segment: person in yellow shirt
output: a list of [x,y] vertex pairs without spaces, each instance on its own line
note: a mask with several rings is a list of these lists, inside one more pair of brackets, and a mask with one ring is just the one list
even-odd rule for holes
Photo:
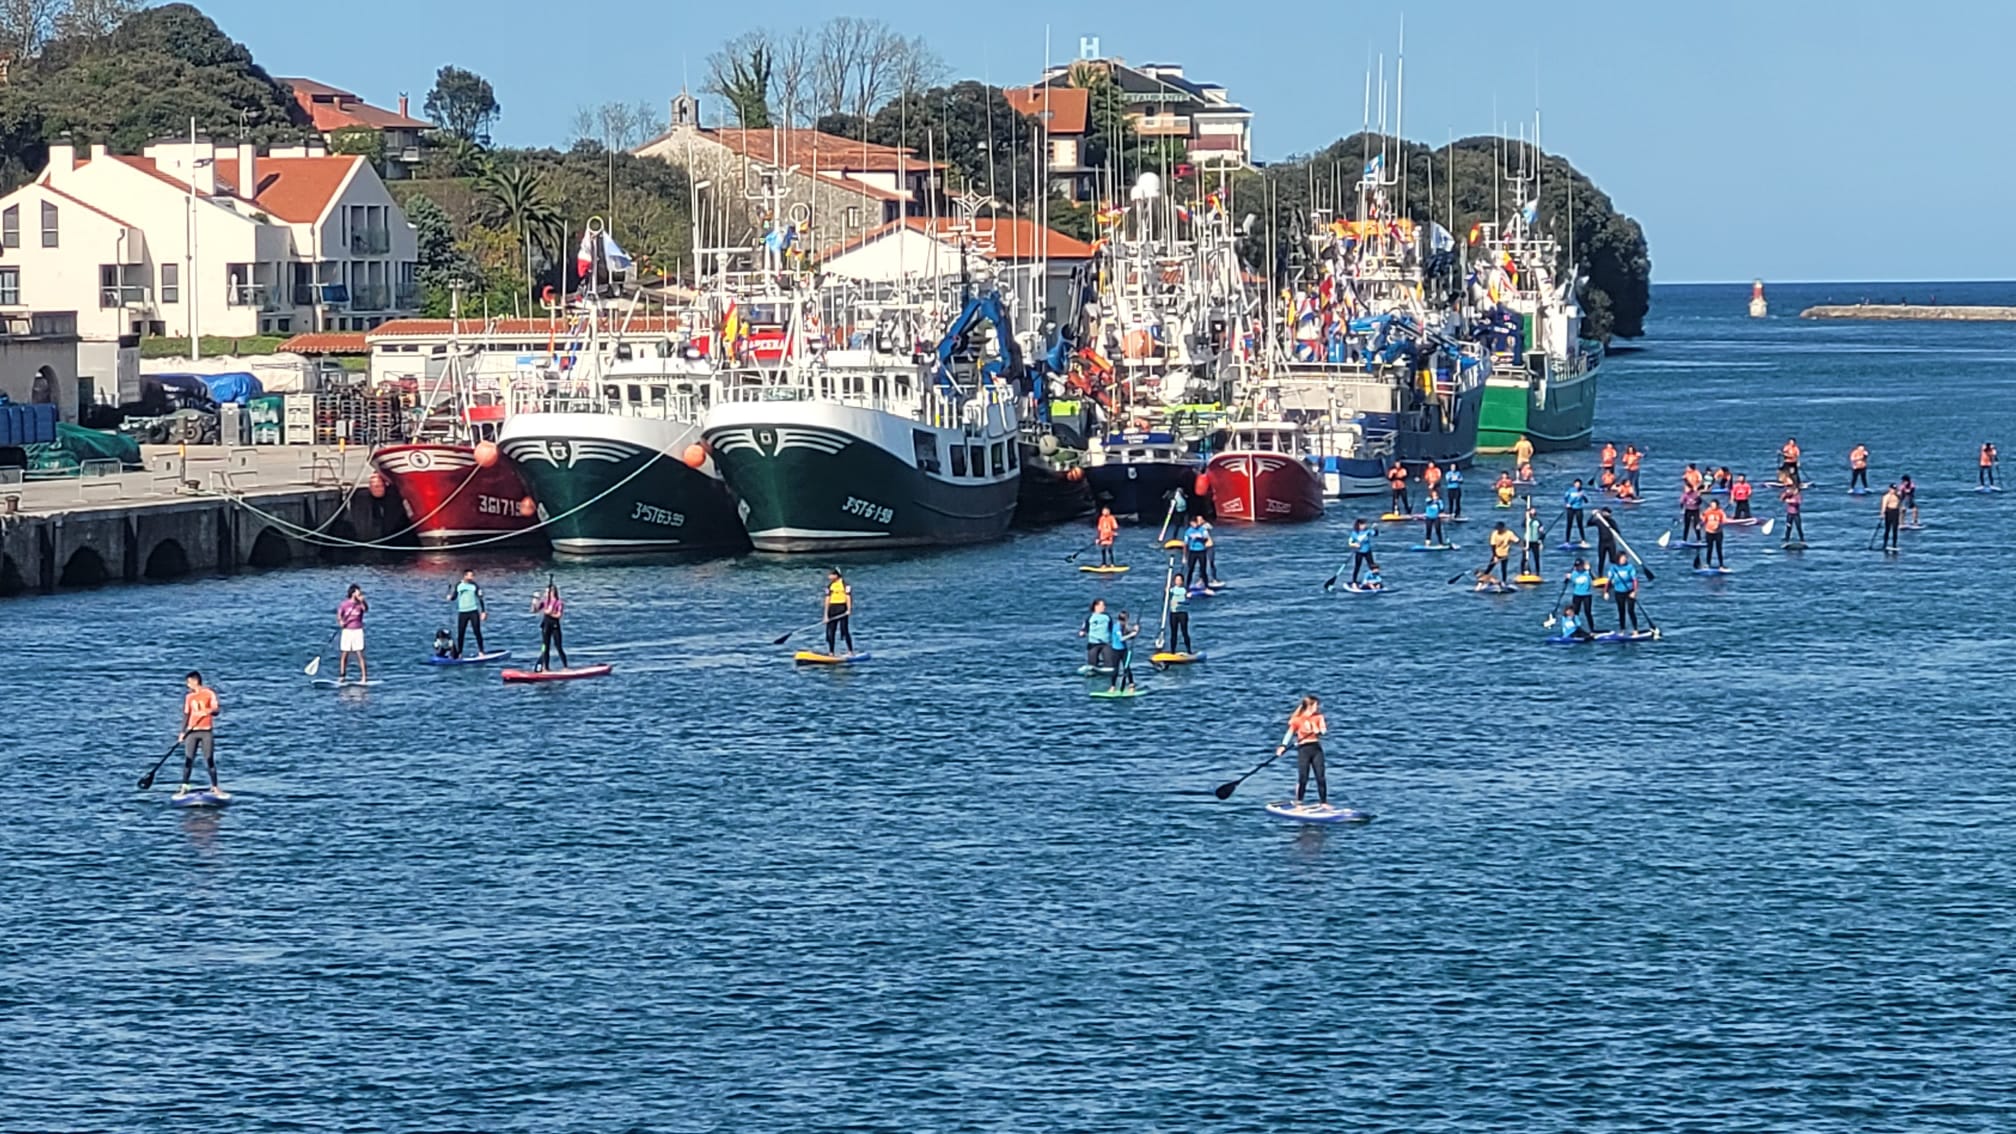
[[1513,453],[1517,464],[1522,466],[1529,465],[1535,450],[1532,443],[1523,433],[1513,447]]
[[1493,557],[1477,576],[1479,582],[1487,582],[1494,570],[1498,573],[1500,582],[1509,586],[1509,552],[1520,543],[1519,535],[1507,527],[1504,521],[1498,521],[1488,538]]
[[837,641],[844,639],[849,657],[855,653],[855,646],[851,634],[852,599],[850,588],[843,578],[839,569],[830,569],[825,596],[824,609],[824,623],[829,656],[835,656]]

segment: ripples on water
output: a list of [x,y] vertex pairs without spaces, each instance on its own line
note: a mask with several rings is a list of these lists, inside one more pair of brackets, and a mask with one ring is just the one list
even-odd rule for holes
[[[18,790],[0,837],[0,1129],[957,1130],[2008,1129],[2016,1063],[2005,678],[2007,498],[1968,495],[1974,447],[2012,420],[2006,328],[1748,322],[1736,288],[1661,290],[1650,349],[1613,361],[1600,431],[1648,447],[1659,501],[1625,517],[1625,533],[1665,571],[1647,598],[1670,638],[1639,650],[1555,650],[1538,643],[1548,593],[1491,599],[1441,584],[1462,560],[1388,554],[1397,593],[1369,602],[1321,595],[1354,508],[1302,529],[1225,532],[1226,595],[1196,604],[1196,633],[1213,660],[1127,705],[1085,699],[1072,627],[1092,594],[1155,610],[1153,556],[1143,532],[1126,537],[1136,573],[1099,584],[1063,565],[1081,532],[852,568],[868,664],[852,672],[794,673],[769,637],[818,616],[819,564],[769,561],[558,569],[576,660],[615,660],[614,680],[505,690],[491,673],[429,672],[412,663],[445,614],[450,562],[303,571],[19,600],[6,605],[15,691],[1,727]],[[1731,535],[1732,578],[1704,584],[1653,548],[1679,464],[1694,458],[1764,475],[1789,432],[1817,471],[1803,557],[1752,531]],[[1292,785],[1288,766],[1263,771],[1228,805],[1197,795],[1260,760],[1301,691],[1322,692],[1333,720],[1332,793],[1380,815],[1365,829],[1293,829],[1259,811]],[[224,697],[223,769],[242,802],[224,814],[178,814],[130,785],[172,735],[183,669],[206,669]],[[372,590],[377,691],[309,691],[300,672],[351,578]],[[1876,505],[1839,496],[1842,454],[1858,440],[1874,449],[1875,479],[1917,474],[1928,525],[1893,562],[1863,551]],[[522,652],[537,645],[527,602],[546,565],[483,560],[496,638]]]

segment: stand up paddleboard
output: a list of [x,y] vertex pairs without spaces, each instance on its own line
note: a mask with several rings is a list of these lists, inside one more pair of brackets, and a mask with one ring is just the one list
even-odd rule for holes
[[1792,541],[1782,544],[1782,550],[1790,552],[1794,552],[1807,550],[1810,546],[1808,543],[1800,541]]
[[1188,588],[1188,594],[1192,597],[1215,597],[1221,588],[1209,588],[1199,586]]
[[1544,582],[1543,576],[1537,574],[1524,573],[1514,576],[1514,582],[1520,584],[1526,584],[1530,585]]
[[1115,672],[1114,667],[1097,667],[1089,665],[1081,665],[1077,670],[1078,675],[1086,677],[1097,676],[1109,676]]
[[1391,522],[1419,521],[1426,517],[1418,514],[1385,513],[1380,516],[1380,521]]
[[503,683],[536,683],[565,681],[606,676],[613,671],[613,664],[602,664],[561,669],[535,670],[506,669],[500,672]]
[[1870,490],[1865,488],[1850,488],[1847,494],[1851,496],[1864,496],[1870,494]]
[[1707,546],[1705,541],[1687,540],[1679,540],[1672,543],[1672,547],[1680,549],[1702,549]]
[[1146,691],[1137,687],[1130,689],[1112,689],[1092,691],[1088,694],[1091,698],[1108,700],[1129,699],[1144,695]]
[[1640,630],[1629,632],[1612,631],[1597,634],[1594,640],[1599,643],[1616,644],[1652,641],[1658,638],[1658,632],[1651,630]]
[[1699,576],[1725,576],[1733,574],[1735,570],[1725,567],[1699,567],[1693,569],[1693,573]]
[[1423,543],[1409,546],[1406,550],[1412,552],[1436,553],[1457,550],[1458,546],[1451,543],[1439,543],[1433,544]]
[[1324,804],[1296,804],[1291,801],[1276,801],[1266,805],[1267,814],[1290,821],[1308,823],[1362,823],[1370,821],[1375,817],[1370,813]]
[[423,664],[434,666],[482,665],[507,659],[511,656],[511,651],[507,649],[494,651],[461,657],[447,656],[429,656],[422,659]]
[[1362,595],[1378,595],[1387,593],[1395,588],[1393,586],[1383,584],[1378,587],[1370,587],[1355,583],[1344,582],[1339,584],[1338,590],[1348,593]]
[[1493,580],[1475,584],[1473,592],[1487,594],[1500,594],[1515,593],[1519,588],[1508,583]]
[[1754,516],[1745,518],[1729,518],[1724,520],[1725,526],[1740,527],[1751,527],[1759,525],[1762,522]]
[[220,789],[204,788],[185,792],[179,791],[171,795],[169,802],[172,806],[187,807],[221,807],[230,803],[234,796]]
[[1119,565],[1108,566],[1098,565],[1082,565],[1077,569],[1082,573],[1105,575],[1117,575],[1127,573],[1131,568],[1127,566]]
[[1919,523],[1900,523],[1899,529],[1905,531],[1920,531],[1925,529],[1926,525],[1921,522]]
[[318,688],[339,689],[376,687],[384,683],[380,680],[374,679],[370,680],[318,678],[313,680],[313,685]]
[[2003,491],[2003,487],[1998,485],[1978,485],[1972,490],[1978,493],[1998,493]]
[[1558,545],[1558,549],[1564,551],[1591,550],[1593,545],[1586,541],[1565,541]]
[[793,656],[794,663],[800,665],[845,666],[868,661],[872,656],[868,651],[849,655],[833,655],[812,651],[797,651]]
[[1187,665],[1205,661],[1208,655],[1206,651],[1192,654],[1173,652],[1157,652],[1150,655],[1151,664],[1158,666]]

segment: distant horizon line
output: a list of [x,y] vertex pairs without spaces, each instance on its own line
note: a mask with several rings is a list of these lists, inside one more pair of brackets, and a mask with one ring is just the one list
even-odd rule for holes
[[[1787,279],[1773,280],[1767,277],[1761,278],[1767,288],[1774,286],[1845,286],[1849,285],[1892,286],[1992,283],[2016,284],[2016,279],[2000,278],[1904,279],[1819,279],[1807,280]],[[1747,286],[1761,277],[1753,277],[1729,280],[1652,280],[1650,286]]]

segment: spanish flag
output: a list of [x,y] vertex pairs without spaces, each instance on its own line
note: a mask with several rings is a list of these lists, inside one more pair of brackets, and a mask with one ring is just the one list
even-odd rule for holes
[[1468,235],[1468,243],[1472,245],[1476,244],[1481,240],[1482,232],[1482,223],[1473,223]]

